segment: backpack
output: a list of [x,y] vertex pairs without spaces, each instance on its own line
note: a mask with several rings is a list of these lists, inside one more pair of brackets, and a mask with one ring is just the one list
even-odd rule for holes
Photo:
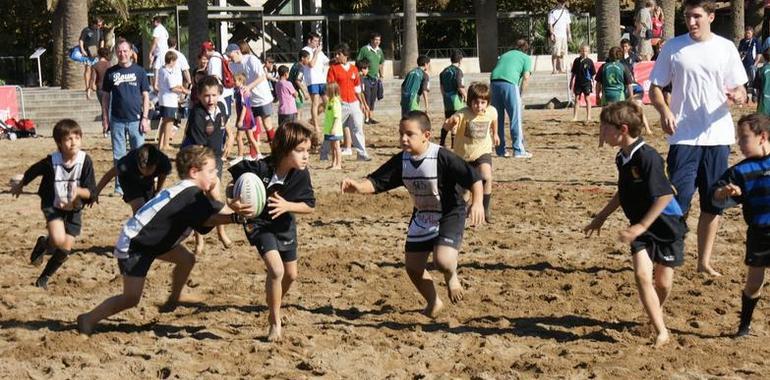
[[222,83],[224,88],[233,89],[235,86],[234,76],[229,66],[229,60],[224,57],[225,56],[219,55],[215,55],[216,57],[221,59],[222,63]]

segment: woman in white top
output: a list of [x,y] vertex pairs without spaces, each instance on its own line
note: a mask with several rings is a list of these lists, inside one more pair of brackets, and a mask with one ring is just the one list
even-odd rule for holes
[[165,65],[159,69],[157,81],[158,85],[158,94],[161,118],[162,118],[158,134],[158,148],[162,151],[167,150],[170,146],[170,141],[174,133],[170,130],[176,118],[180,100],[180,95],[189,94],[189,91],[183,85],[183,79],[181,70],[176,65],[177,57],[174,52],[168,51],[165,55]]

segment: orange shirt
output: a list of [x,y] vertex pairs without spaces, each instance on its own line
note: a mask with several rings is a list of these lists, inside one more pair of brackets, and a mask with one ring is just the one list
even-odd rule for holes
[[[336,82],[340,88],[340,97],[342,102],[350,103],[358,101],[357,93],[360,89],[361,79],[357,67],[351,62],[349,62],[344,65],[340,64],[331,65],[327,74],[327,83]],[[346,70],[345,66],[349,66]]]

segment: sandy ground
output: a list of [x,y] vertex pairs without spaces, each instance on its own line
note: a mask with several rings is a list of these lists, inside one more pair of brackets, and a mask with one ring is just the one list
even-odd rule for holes
[[[662,350],[651,349],[652,334],[637,296],[628,248],[616,240],[617,231],[627,224],[619,211],[609,219],[602,237],[586,239],[580,230],[615,191],[614,148],[597,149],[598,124],[569,123],[568,111],[526,111],[525,116],[527,145],[535,155],[531,160],[495,159],[493,207],[496,223],[466,230],[459,271],[467,294],[462,304],[450,305],[436,321],[419,314],[424,303],[404,273],[402,247],[411,204],[404,190],[373,196],[340,196],[336,187],[343,176],[362,177],[397,152],[395,123],[366,128],[374,160],[364,163],[346,160],[344,172],[326,171],[316,161],[312,173],[318,204],[315,214],[300,218],[300,278],[285,300],[285,340],[277,345],[266,342],[267,314],[264,298],[264,267],[255,250],[247,245],[239,228],[227,227],[236,247],[225,251],[213,235],[193,272],[188,291],[203,298],[203,302],[162,315],[156,308],[168,295],[170,264],[158,263],[151,269],[140,306],[105,321],[89,339],[75,333],[74,317],[121,290],[120,276],[111,252],[120,227],[131,211],[119,198],[106,196],[97,207],[85,211],[83,232],[76,244],[75,253],[43,291],[31,285],[41,269],[28,265],[29,250],[44,228],[34,181],[19,200],[12,199],[4,185],[0,200],[3,219],[0,239],[0,378],[312,378],[610,378],[763,378],[767,372],[768,303],[761,300],[754,317],[753,336],[737,340],[729,336],[736,330],[744,272],[743,259],[745,226],[737,209],[728,211],[716,243],[714,266],[725,275],[716,279],[695,273],[695,235],[687,236],[687,263],[675,274],[673,294],[665,305],[666,321],[674,336]],[[0,177],[5,181],[55,148],[51,138],[0,142]],[[99,176],[112,164],[108,141],[97,135],[86,135],[83,148],[93,157]],[[649,142],[664,154],[668,148],[657,127]],[[442,297],[446,300],[441,274],[433,272]],[[658,124],[654,111],[647,108],[648,116]]]

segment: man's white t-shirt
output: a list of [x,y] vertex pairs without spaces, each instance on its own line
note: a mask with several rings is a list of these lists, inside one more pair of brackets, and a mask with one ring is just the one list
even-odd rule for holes
[[[315,64],[312,68],[308,66],[303,66],[303,75],[306,85],[322,84],[326,83],[328,67],[329,67],[329,58],[320,50]],[[313,48],[306,46],[302,49],[311,53],[311,61],[314,53]]]
[[[222,66],[224,59],[220,53],[216,52],[209,58],[207,66],[207,74],[215,76],[222,82],[223,76]],[[232,97],[235,91],[231,88],[223,88],[222,98]],[[221,98],[222,102],[225,101]]]
[[156,37],[158,40],[155,49],[152,53],[157,56],[164,53],[168,50],[168,41],[169,35],[167,31],[163,25],[160,24],[154,28],[152,36],[154,40]]
[[187,58],[180,52],[178,50],[169,48],[168,51],[174,52],[176,54],[177,60],[175,66],[179,68],[182,71],[187,70],[191,69],[190,68]]
[[726,91],[745,84],[748,80],[734,43],[713,33],[709,40],[698,42],[692,39],[688,33],[667,41],[660,53],[650,76],[651,84],[662,87],[672,84],[672,92],[670,109],[676,118],[676,129],[674,134],[668,138],[670,144],[702,146],[730,145],[735,142],[734,126],[727,102]]
[[[233,74],[240,73],[244,73],[246,76],[246,84],[250,83],[266,75],[264,68],[261,62],[256,56],[249,54],[243,56],[242,63],[231,62],[230,65]],[[273,98],[267,78],[254,87],[250,93],[250,106],[257,107],[273,103]]]
[[170,69],[165,67],[159,68],[158,75],[159,101],[160,106],[176,108],[179,106],[179,94],[172,91],[173,87],[182,86],[183,80],[181,69],[177,66],[175,66]]
[[567,38],[567,31],[568,27],[571,22],[570,14],[568,8],[558,8],[550,11],[548,17],[548,21],[549,25],[553,25],[554,35],[557,38]]

